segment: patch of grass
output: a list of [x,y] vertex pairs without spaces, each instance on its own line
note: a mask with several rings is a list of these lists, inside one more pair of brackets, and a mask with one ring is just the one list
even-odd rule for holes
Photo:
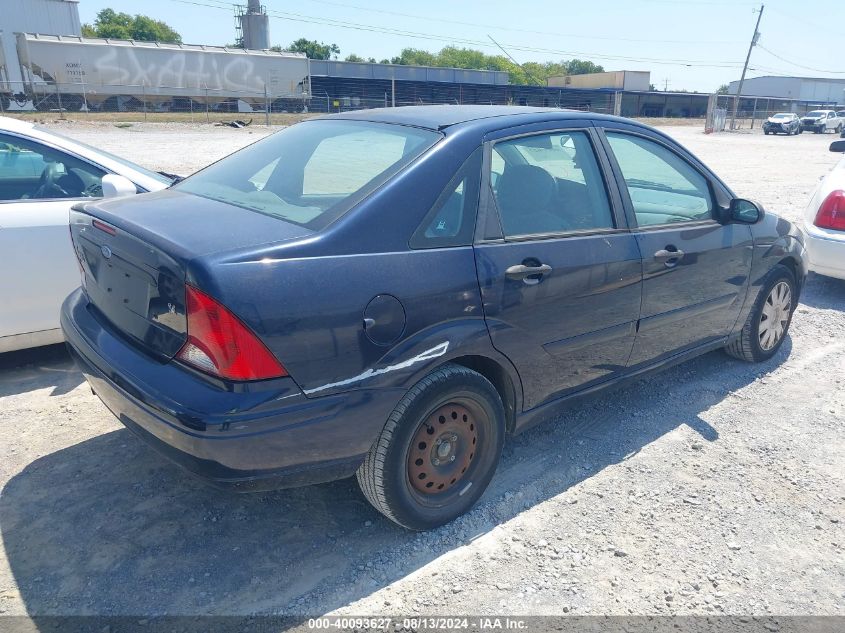
[[115,123],[114,126],[118,128],[128,128],[133,126],[133,124],[132,123],[122,122],[118,122],[120,123]]

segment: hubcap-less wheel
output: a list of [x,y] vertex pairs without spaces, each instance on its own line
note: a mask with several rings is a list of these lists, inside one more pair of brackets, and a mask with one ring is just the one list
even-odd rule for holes
[[765,351],[772,350],[780,341],[784,334],[791,315],[791,290],[789,285],[786,281],[781,281],[773,287],[763,306],[759,329],[759,339],[761,348]]
[[413,489],[424,495],[436,495],[447,491],[454,486],[459,486],[474,459],[478,440],[478,423],[471,411],[463,405],[456,403],[448,403],[435,411],[420,424],[414,435],[408,457],[408,476]]

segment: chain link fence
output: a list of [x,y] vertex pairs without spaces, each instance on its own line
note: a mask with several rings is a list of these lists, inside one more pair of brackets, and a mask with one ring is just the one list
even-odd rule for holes
[[141,121],[171,121],[212,122],[237,118],[251,118],[257,122],[274,123],[280,119],[277,115],[310,113],[333,113],[373,108],[449,104],[517,105],[571,109],[609,114],[618,113],[621,93],[610,91],[583,91],[531,86],[459,84],[409,81],[367,81],[313,77],[311,95],[280,94],[269,90],[264,94],[184,86],[151,86],[145,85],[42,82],[37,84],[20,82],[0,82],[0,114],[51,113],[59,118]]
[[310,99],[301,95],[280,94],[269,91],[259,95],[254,92],[211,89],[205,87],[157,86],[122,84],[45,83],[33,84],[0,82],[0,114],[50,113],[61,118],[108,118],[103,115],[121,115],[113,119],[128,120],[214,122],[247,114],[257,121],[272,122],[272,115],[308,112]]
[[751,130],[760,129],[765,120],[778,113],[794,113],[800,117],[813,110],[826,109],[841,111],[845,110],[845,106],[830,102],[793,100],[762,97],[744,97],[736,98],[732,95],[717,95],[715,99],[714,110],[725,110],[726,124],[723,124],[722,129],[730,129],[731,119],[733,115],[733,109],[736,101],[736,114],[733,130]]

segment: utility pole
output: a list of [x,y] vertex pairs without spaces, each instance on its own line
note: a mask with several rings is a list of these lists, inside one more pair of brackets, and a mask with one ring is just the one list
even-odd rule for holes
[[761,4],[753,35],[750,44],[736,95],[734,97],[730,126],[731,131],[735,129],[735,121],[743,86],[753,47],[757,44],[760,35],[759,30],[758,31],[765,5]]
[[668,92],[668,86],[670,81],[669,78],[666,78],[662,81],[664,81],[664,92]]

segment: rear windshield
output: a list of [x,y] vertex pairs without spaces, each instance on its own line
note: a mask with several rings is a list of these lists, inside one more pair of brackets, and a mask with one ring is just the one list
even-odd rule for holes
[[826,116],[828,112],[824,111],[811,111],[805,116],[810,117],[819,117]]
[[229,156],[179,183],[177,189],[265,214],[314,230],[320,230],[345,212],[437,142],[442,136],[433,131],[398,125],[342,120],[313,120],[291,126]]

